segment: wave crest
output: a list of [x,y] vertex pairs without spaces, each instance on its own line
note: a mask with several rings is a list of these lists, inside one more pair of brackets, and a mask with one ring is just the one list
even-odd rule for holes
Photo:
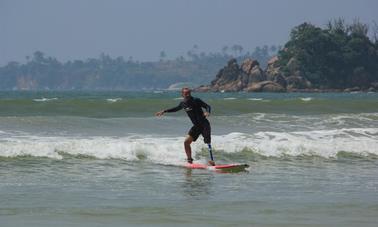
[[[269,157],[290,157],[317,156],[326,158],[355,157],[378,155],[378,129],[354,128],[350,129],[327,130],[300,132],[260,132],[252,134],[238,133],[237,132],[224,135],[213,136],[213,146],[215,150],[215,156],[237,158],[242,153],[241,157],[248,159],[246,161],[254,161],[256,156]],[[144,160],[159,164],[180,165],[185,162],[185,154],[183,148],[183,137],[176,137],[164,138],[138,135],[124,137],[100,137],[80,138],[58,137],[20,137],[4,138],[0,140],[0,157],[15,157],[22,156],[45,157],[57,159],[62,159],[67,155],[92,157],[102,159],[121,159],[129,161],[135,161]],[[201,161],[205,161],[207,153],[205,144],[200,140],[192,145],[194,156]]]

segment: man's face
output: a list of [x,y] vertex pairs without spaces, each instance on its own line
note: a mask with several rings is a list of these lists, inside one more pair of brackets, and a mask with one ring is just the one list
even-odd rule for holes
[[183,89],[182,92],[182,97],[185,99],[189,97],[190,97],[191,93],[189,89]]

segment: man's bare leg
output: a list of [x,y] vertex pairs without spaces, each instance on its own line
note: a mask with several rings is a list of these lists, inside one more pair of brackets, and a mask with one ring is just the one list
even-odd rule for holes
[[193,159],[192,158],[191,146],[189,145],[193,142],[193,138],[189,135],[188,135],[185,140],[184,142],[184,146],[187,157],[188,162],[191,163],[192,163]]

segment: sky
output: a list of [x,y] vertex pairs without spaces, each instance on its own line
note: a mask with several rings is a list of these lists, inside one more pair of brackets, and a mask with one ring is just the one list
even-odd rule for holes
[[199,46],[199,51],[212,52],[220,52],[223,46],[237,44],[242,45],[245,50],[253,50],[256,46],[269,45],[284,45],[292,28],[304,22],[310,22],[318,26],[323,26],[331,19],[342,17],[348,22],[352,22],[356,18],[365,23],[378,22],[378,0],[263,0],[259,1],[249,0],[0,0],[0,65],[4,65],[10,61],[25,62],[25,57],[30,56],[38,50],[61,61],[98,57],[102,53],[108,54],[113,57],[123,56],[127,60],[131,55],[134,60],[145,61],[151,61],[158,60],[161,51],[165,51],[168,58],[173,58],[183,55],[195,45]]

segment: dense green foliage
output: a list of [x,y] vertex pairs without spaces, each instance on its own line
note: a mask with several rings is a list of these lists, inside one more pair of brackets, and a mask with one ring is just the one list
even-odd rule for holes
[[274,46],[257,47],[252,53],[243,53],[243,49],[240,45],[224,46],[221,53],[210,53],[200,52],[196,44],[187,54],[186,58],[182,56],[170,60],[166,59],[167,55],[164,51],[160,51],[160,57],[159,61],[153,62],[137,62],[130,57],[127,61],[122,57],[113,58],[107,55],[103,54],[98,58],[92,58],[85,60],[76,60],[63,63],[51,57],[47,57],[40,51],[35,52],[31,58],[27,56],[27,61],[24,65],[16,62],[11,62],[0,68],[0,89],[4,90],[15,89],[40,90],[48,89],[61,90],[81,89],[102,90],[116,89],[121,90],[158,89],[163,89],[169,87],[169,85],[181,82],[189,82],[196,85],[207,84],[214,78],[219,69],[223,67],[229,59],[236,55],[238,59],[244,59],[250,57],[257,59],[265,65],[272,54],[276,54],[278,48]]
[[304,77],[310,81],[314,87],[323,88],[344,88],[357,86],[364,89],[368,87],[372,82],[378,82],[378,49],[377,30],[375,27],[373,38],[369,39],[368,34],[368,25],[363,24],[356,20],[352,24],[348,25],[341,18],[330,22],[325,28],[320,28],[308,23],[304,23],[294,28],[291,32],[290,39],[279,53],[279,64],[285,76],[295,75]]

